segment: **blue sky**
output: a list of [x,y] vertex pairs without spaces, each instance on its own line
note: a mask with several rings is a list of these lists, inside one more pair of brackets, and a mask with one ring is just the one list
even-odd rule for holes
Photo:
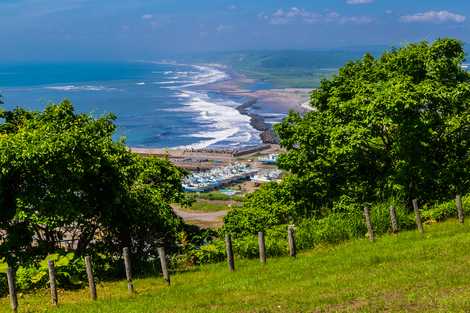
[[18,60],[151,59],[162,53],[256,49],[325,49],[354,46],[383,45],[398,45],[406,42],[422,40],[432,40],[438,37],[452,36],[470,42],[470,0],[309,0],[168,0],[0,0],[0,61]]

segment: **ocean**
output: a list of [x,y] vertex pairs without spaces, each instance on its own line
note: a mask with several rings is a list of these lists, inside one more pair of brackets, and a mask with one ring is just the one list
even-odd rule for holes
[[117,116],[116,123],[118,127],[116,138],[126,136],[126,145],[133,147],[160,148],[196,148],[240,147],[260,144],[259,132],[250,125],[250,118],[239,113],[235,108],[247,100],[240,97],[230,97],[204,87],[212,83],[230,79],[230,73],[220,66],[215,66],[180,64],[164,64],[148,62],[131,62],[127,63],[88,63],[0,65],[0,91],[5,103],[2,107],[7,110],[19,106],[33,110],[42,110],[46,105],[68,99],[72,101],[77,112],[98,116],[111,112]]

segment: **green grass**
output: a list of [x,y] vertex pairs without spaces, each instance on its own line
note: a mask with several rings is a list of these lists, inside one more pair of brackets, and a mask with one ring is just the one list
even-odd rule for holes
[[193,211],[208,212],[215,212],[224,210],[228,210],[232,208],[241,206],[241,204],[237,202],[229,203],[231,202],[222,203],[220,202],[200,200],[195,202],[194,202],[190,208],[189,209]]
[[207,200],[215,200],[226,201],[230,200],[242,202],[244,200],[244,196],[239,194],[238,194],[231,196],[225,194],[219,191],[210,191],[212,192],[202,193],[198,193],[194,194],[196,198]]
[[[424,237],[414,231],[402,233],[396,236],[383,236],[374,243],[363,240],[357,240],[334,246],[326,246],[303,252],[294,259],[288,257],[269,259],[267,265],[263,266],[256,260],[236,260],[236,272],[230,273],[224,263],[199,267],[190,272],[177,274],[172,277],[172,287],[166,287],[161,277],[135,280],[137,295],[128,297],[125,282],[106,283],[98,287],[99,302],[89,302],[87,290],[60,293],[61,307],[52,309],[48,303],[49,295],[47,290],[38,291],[33,295],[26,295],[20,298],[21,312],[383,312],[470,312],[470,225],[458,225],[454,220],[443,223],[426,226]],[[8,312],[7,299],[1,299],[0,307],[1,312]]]

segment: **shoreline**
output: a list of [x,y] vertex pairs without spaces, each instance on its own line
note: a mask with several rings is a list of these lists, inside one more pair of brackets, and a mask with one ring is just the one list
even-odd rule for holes
[[279,144],[279,139],[277,135],[276,135],[272,126],[266,123],[265,118],[258,114],[250,112],[249,109],[258,102],[258,98],[251,98],[241,105],[236,108],[241,114],[246,115],[250,117],[250,124],[252,127],[260,132],[259,136],[263,144]]
[[[258,81],[239,73],[227,66],[222,64],[196,64],[193,66],[203,66],[212,68],[225,73],[228,76],[224,79],[195,87],[196,90],[216,93],[229,98],[238,97],[242,98],[241,104],[233,108],[241,114],[250,118],[249,122],[252,128],[258,132],[261,143],[255,146],[230,147],[204,148],[177,147],[169,148],[134,147],[130,146],[129,149],[137,153],[145,155],[168,155],[171,150],[172,155],[178,154],[177,151],[188,152],[199,152],[205,154],[211,154],[242,155],[247,154],[242,150],[253,150],[260,151],[265,150],[267,145],[279,145],[279,140],[273,129],[273,125],[279,117],[285,115],[292,110],[296,112],[303,113],[310,111],[307,104],[312,89],[302,88],[268,89],[258,89],[250,90],[250,86],[255,85]],[[270,120],[269,115],[278,117]]]
[[[246,87],[250,85],[254,85],[257,81],[235,71],[223,65],[211,65],[218,69],[226,71],[230,78],[217,82],[211,83],[205,86],[208,90],[220,93],[227,96],[237,96],[247,98],[244,102],[235,109],[241,114],[250,117],[250,125],[256,130],[260,132],[259,136],[263,144],[279,144],[279,140],[273,129],[272,124],[267,123],[267,118],[261,114],[264,113],[286,114],[291,110],[301,113],[309,112],[311,109],[308,105],[309,98],[312,89],[302,88],[266,89],[250,90]],[[261,113],[254,112],[253,107],[256,106]]]

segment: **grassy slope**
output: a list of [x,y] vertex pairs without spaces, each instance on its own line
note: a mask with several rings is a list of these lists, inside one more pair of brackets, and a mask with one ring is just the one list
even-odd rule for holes
[[[297,259],[281,258],[268,260],[267,266],[262,266],[255,260],[237,261],[237,272],[228,273],[225,263],[199,267],[193,272],[174,275],[172,287],[166,287],[161,279],[143,279],[134,282],[139,293],[135,298],[127,296],[125,282],[109,283],[99,286],[99,302],[93,303],[88,302],[86,290],[61,294],[62,305],[57,309],[52,309],[47,305],[48,295],[47,289],[21,298],[22,312],[50,311],[55,312],[289,312],[327,312],[346,311],[375,312],[380,311],[449,312],[470,311],[470,225],[461,226],[452,221],[427,227],[424,237],[415,232],[408,232],[395,236],[384,236],[374,244],[362,239],[331,247],[321,247],[301,253]],[[0,310],[7,312],[7,301],[3,298],[0,302]]]

